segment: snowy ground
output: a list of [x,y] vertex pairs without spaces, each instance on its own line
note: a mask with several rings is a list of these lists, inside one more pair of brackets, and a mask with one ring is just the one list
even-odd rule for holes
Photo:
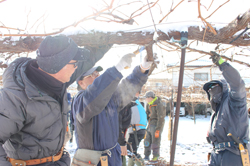
[[[175,154],[175,164],[185,164],[206,165],[207,161],[207,153],[211,151],[212,147],[211,145],[207,143],[206,139],[206,135],[210,119],[210,115],[206,118],[202,115],[196,115],[196,123],[195,125],[192,116],[180,117],[179,122],[177,138],[177,142]],[[160,156],[164,158],[168,163],[170,160],[170,142],[168,139],[168,129],[169,119],[167,116],[165,119],[165,124],[161,144],[161,152]],[[72,143],[67,143],[66,148],[73,158],[76,147],[76,143],[74,142]],[[138,151],[144,158],[144,153],[143,140],[140,144]]]

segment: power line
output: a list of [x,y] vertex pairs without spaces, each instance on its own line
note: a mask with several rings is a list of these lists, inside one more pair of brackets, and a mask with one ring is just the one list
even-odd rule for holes
[[157,31],[156,27],[153,17],[150,6],[149,5],[149,1],[147,0],[148,5],[151,16],[152,20],[155,30],[156,33]]

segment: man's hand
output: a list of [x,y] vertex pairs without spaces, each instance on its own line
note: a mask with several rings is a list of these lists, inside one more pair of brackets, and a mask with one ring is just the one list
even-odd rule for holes
[[157,130],[155,132],[155,138],[159,138],[160,132],[161,131]]
[[124,55],[120,60],[118,64],[115,66],[120,73],[123,69],[130,68],[131,67],[132,59],[132,57],[135,57],[135,54],[131,53]]
[[217,66],[221,65],[224,61],[219,54],[213,51],[211,51],[209,52],[213,54],[214,55],[209,58],[212,59],[213,63],[217,65]]
[[127,154],[127,146],[126,145],[124,146],[120,146],[121,148],[121,154],[122,156],[126,156]]
[[143,61],[140,65],[140,66],[142,70],[146,70],[150,69],[151,65],[153,62],[154,61],[149,61],[147,60],[147,56],[145,56]]

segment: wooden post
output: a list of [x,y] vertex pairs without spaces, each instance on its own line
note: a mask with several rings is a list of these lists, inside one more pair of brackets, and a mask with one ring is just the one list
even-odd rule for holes
[[194,121],[194,124],[196,124],[195,118],[195,114],[193,100],[192,102],[192,109]]

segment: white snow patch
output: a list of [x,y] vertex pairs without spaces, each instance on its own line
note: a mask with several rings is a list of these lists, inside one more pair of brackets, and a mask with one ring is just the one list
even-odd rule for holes
[[121,33],[117,33],[117,36],[122,36],[122,34]]
[[20,37],[18,36],[11,36],[10,42],[11,41],[19,41],[20,39]]
[[3,44],[8,45],[9,43],[9,41],[7,40],[3,42]]
[[[100,24],[103,26],[98,25],[96,22],[91,22],[91,25],[90,23],[82,25],[80,23],[77,27],[73,27],[67,28],[64,32],[60,33],[69,36],[69,35],[84,34],[100,32],[105,33],[109,32],[113,34],[117,34],[117,36],[121,36],[123,34],[119,33],[119,31],[128,32],[136,32],[141,31],[142,35],[146,36],[146,32],[152,33],[156,32],[153,25],[146,26],[128,25],[113,23],[104,23]],[[200,23],[200,21],[187,21],[183,22],[175,22],[156,24],[157,31],[158,30],[159,30],[167,34],[168,33],[172,31],[188,31],[188,28],[194,26],[205,28],[203,24]],[[213,24],[210,24],[217,30],[218,30],[224,27],[226,25],[222,23],[216,23],[216,26],[213,26]]]
[[[185,164],[206,165],[207,163],[207,153],[212,150],[212,145],[207,143],[206,139],[206,135],[208,127],[210,123],[210,115],[206,119],[204,115],[196,115],[196,122],[195,124],[192,116],[180,117],[179,120],[179,124],[177,137],[177,141],[175,153],[175,164]],[[169,119],[167,115],[165,118],[165,124],[162,136],[160,153],[160,157],[163,157],[168,163],[170,160],[170,142],[168,139],[168,131]],[[76,147],[77,149],[76,143],[74,137],[73,143],[67,143],[66,148],[69,152],[73,159]],[[141,141],[138,149],[138,153],[144,158],[144,141]]]

